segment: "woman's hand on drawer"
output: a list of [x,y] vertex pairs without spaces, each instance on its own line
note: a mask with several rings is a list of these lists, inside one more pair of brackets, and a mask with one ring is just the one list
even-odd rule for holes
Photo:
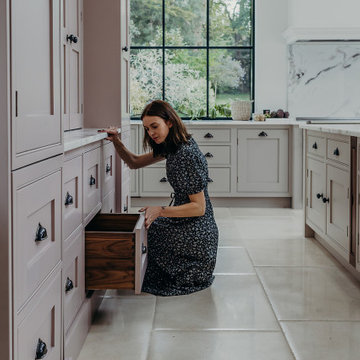
[[107,132],[107,136],[106,140],[108,140],[112,142],[114,142],[115,138],[118,137],[118,129],[114,126],[110,126],[110,127],[103,129],[98,130],[98,132]]
[[153,222],[160,216],[163,209],[161,206],[154,206],[150,207],[144,207],[139,210],[139,212],[144,212],[145,210],[145,226],[147,230]]

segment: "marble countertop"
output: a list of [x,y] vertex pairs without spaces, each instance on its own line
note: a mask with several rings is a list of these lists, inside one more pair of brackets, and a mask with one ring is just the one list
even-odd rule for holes
[[[97,128],[86,128],[83,129],[68,131],[64,133],[64,152],[65,152],[99,141],[105,139],[108,135],[105,133],[99,133]],[[118,129],[119,134],[121,131],[121,129]]]
[[360,137],[360,123],[358,124],[312,124],[300,123],[300,128],[309,130],[318,131],[337,134]]
[[[187,125],[195,126],[199,125],[206,126],[253,126],[284,125],[299,125],[300,121],[296,121],[294,118],[285,118],[281,119],[277,118],[269,118],[264,121],[255,121],[251,120],[247,121],[223,120],[182,120]],[[142,120],[131,120],[131,124],[142,124]]]

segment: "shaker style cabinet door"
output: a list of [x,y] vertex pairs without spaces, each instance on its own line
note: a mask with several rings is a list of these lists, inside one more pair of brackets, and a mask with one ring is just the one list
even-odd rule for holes
[[13,0],[11,12],[11,64],[12,68],[11,79],[12,113],[12,168],[15,169],[63,152],[63,145],[60,103],[60,45],[59,22],[60,0],[45,0],[29,1]]
[[83,4],[82,0],[63,0],[62,17],[62,48],[63,70],[63,104],[64,130],[80,128],[83,126],[83,47],[82,14]]

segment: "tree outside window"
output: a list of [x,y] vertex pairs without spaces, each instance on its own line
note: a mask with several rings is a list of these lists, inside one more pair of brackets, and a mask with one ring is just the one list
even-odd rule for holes
[[232,101],[241,99],[248,100],[253,98],[253,70],[254,66],[253,21],[253,0],[130,0],[130,31],[131,43],[130,92],[131,114],[133,118],[137,118],[147,103],[155,99],[163,99],[169,102],[184,119],[192,119],[226,118],[230,116],[230,105]]

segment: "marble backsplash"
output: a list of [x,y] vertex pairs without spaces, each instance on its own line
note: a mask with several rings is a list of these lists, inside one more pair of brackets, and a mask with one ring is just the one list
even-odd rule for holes
[[289,63],[288,94],[288,109],[292,117],[320,117],[343,118],[360,118],[360,42],[303,42],[290,45],[288,49]]

